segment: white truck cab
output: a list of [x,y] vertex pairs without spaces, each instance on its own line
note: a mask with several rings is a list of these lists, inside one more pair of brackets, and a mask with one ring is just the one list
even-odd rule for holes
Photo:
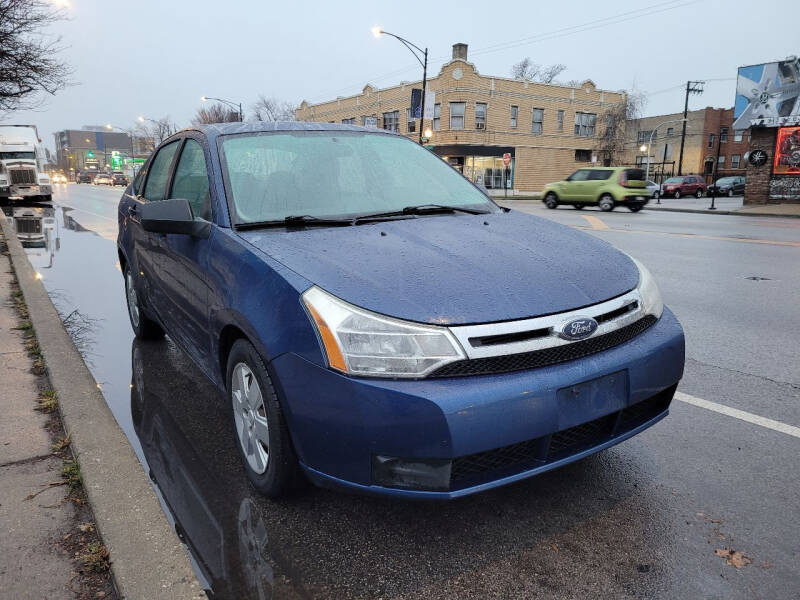
[[0,200],[19,200],[23,199],[49,201],[52,197],[52,186],[49,178],[43,170],[39,155],[39,139],[36,125],[0,125]]

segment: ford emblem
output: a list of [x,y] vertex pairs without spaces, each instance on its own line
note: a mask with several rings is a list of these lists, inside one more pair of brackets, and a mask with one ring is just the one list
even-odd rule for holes
[[595,319],[588,317],[580,317],[571,320],[564,324],[560,333],[560,337],[567,340],[574,341],[587,338],[593,334],[598,328],[598,324]]

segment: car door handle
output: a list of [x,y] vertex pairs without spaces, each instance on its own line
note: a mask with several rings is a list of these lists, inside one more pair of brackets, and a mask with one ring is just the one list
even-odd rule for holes
[[134,205],[129,206],[128,210],[128,214],[131,216],[136,216],[137,214],[137,205],[134,204]]

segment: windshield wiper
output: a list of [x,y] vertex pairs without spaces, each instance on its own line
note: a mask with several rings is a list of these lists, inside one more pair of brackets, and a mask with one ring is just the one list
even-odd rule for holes
[[393,211],[360,215],[351,220],[354,225],[362,221],[386,219],[395,217],[460,212],[473,215],[486,214],[490,211],[435,204],[427,204],[425,205],[408,206],[398,211]]
[[297,227],[320,226],[348,226],[352,224],[352,219],[342,219],[322,218],[309,215],[290,215],[282,219],[242,223],[236,225],[237,230],[276,227]]

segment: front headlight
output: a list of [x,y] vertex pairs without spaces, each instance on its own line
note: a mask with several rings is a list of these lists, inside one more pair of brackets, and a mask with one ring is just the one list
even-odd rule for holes
[[642,308],[645,313],[653,315],[659,319],[663,311],[663,303],[659,289],[652,275],[646,267],[635,258],[630,257],[636,265],[639,271],[639,282],[637,288],[640,294],[642,301]]
[[315,286],[303,293],[302,299],[312,318],[326,353],[329,365],[338,370],[351,375],[378,377],[407,378],[422,377],[447,363],[466,358],[465,354],[452,334],[445,328],[408,322],[374,313],[347,303]]

